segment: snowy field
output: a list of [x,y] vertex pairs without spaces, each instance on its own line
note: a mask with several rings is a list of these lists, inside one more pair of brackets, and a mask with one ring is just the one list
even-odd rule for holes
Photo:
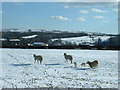
[[[104,50],[78,50],[52,49],[0,49],[1,52],[2,50],[2,76],[1,80],[3,81],[2,88],[34,88],[45,87],[72,88],[100,88],[98,87],[105,88],[117,88],[118,86],[118,51]],[[93,59],[97,59],[99,62],[99,67],[95,69],[90,69],[88,65],[85,67],[81,67],[80,64],[84,62],[91,61],[95,60]],[[64,51],[68,54],[73,55],[74,59],[74,61],[78,63],[77,64],[78,68],[75,68],[74,65],[69,62],[66,62],[63,55]],[[44,59],[42,64],[41,65],[34,62],[33,54],[42,55]]]
[[[92,36],[94,37],[94,41],[92,40],[93,39],[88,36],[83,36],[81,37],[77,37],[65,38],[61,38],[61,39],[63,43],[67,41],[67,42],[71,42],[74,43],[74,42],[78,45],[84,43],[84,42],[93,43],[97,41],[98,41],[99,37],[102,41],[105,41],[109,39],[111,37],[109,36]],[[57,40],[59,39],[52,39],[52,41]]]

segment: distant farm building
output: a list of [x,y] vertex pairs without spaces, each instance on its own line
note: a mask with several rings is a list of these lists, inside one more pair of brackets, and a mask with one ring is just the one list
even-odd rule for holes
[[20,43],[20,39],[12,39],[4,38],[0,40],[2,41],[2,47],[15,47],[19,45]]
[[38,47],[47,46],[49,45],[43,42],[34,42],[33,45],[33,47]]

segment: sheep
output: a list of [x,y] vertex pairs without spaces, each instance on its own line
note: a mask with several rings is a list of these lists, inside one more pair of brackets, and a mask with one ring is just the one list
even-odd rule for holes
[[95,68],[98,67],[98,61],[96,60],[92,62],[89,61],[85,64],[88,64],[91,68]]
[[77,68],[77,64],[78,63],[74,62],[74,67]]
[[41,55],[37,55],[37,57],[34,53],[33,56],[36,63],[36,60],[39,64],[39,61],[41,65],[43,58]]
[[65,53],[64,52],[64,57],[66,60],[70,60],[71,61],[71,65],[72,63],[73,58],[72,55],[68,55]]
[[85,67],[85,63],[83,63],[82,62],[81,67]]

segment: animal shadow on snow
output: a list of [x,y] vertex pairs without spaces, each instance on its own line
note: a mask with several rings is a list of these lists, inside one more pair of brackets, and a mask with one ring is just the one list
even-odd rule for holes
[[46,66],[50,66],[59,65],[63,65],[58,63],[54,63],[52,64],[43,64]]
[[31,64],[10,64],[13,66],[29,66],[33,64]]
[[89,70],[91,68],[78,68],[72,67],[68,66],[70,67],[63,67],[65,68],[69,68],[77,70]]
[[89,70],[91,68],[76,68],[76,70]]

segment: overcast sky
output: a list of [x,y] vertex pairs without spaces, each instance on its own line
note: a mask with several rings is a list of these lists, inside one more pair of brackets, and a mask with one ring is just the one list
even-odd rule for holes
[[[3,28],[17,28],[21,29],[34,28],[41,28],[53,30],[54,29],[64,30],[75,31],[82,31],[93,32],[112,33],[118,33],[118,3],[116,2],[8,2],[5,0],[6,2],[3,2],[2,5],[2,10],[0,10],[0,14],[2,14],[2,19]],[[71,0],[66,0],[69,1],[73,1]],[[55,1],[57,0],[53,0],[51,1]],[[58,0],[61,1],[63,0]],[[14,0],[10,0],[12,1]],[[74,0],[76,1],[78,0]]]

